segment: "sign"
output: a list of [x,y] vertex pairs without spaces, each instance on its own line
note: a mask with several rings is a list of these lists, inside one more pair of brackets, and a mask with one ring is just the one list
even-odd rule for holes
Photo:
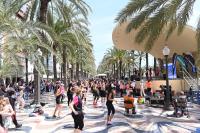
[[[174,67],[173,63],[169,63],[168,66],[168,78],[171,79],[176,79],[177,78],[176,71],[176,67]],[[166,68],[166,65],[164,63],[164,68]],[[173,70],[174,70],[174,71],[173,72]]]

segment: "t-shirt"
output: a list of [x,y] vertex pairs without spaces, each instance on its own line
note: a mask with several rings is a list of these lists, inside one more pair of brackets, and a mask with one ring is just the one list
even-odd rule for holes
[[130,87],[128,83],[126,86],[126,89],[130,89],[128,88]]
[[133,88],[135,87],[136,83],[134,82],[132,82],[131,85]]
[[144,83],[142,81],[140,84],[140,88],[143,89],[144,89]]
[[74,108],[76,111],[82,111],[82,102],[80,97],[78,96],[76,96],[73,98]]
[[124,89],[124,86],[121,82],[120,87],[120,89]]
[[146,82],[146,84],[147,88],[151,88],[152,84],[151,82]]

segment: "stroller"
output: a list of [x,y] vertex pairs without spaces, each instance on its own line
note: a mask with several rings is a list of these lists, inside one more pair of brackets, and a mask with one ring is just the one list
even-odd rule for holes
[[[179,96],[178,97],[174,99],[173,103],[174,107],[174,115],[177,117],[181,117],[185,115],[185,117],[186,115],[188,119],[190,117],[188,108],[187,103],[187,97],[185,95],[181,95]],[[179,109],[181,112],[182,113],[179,113]]]

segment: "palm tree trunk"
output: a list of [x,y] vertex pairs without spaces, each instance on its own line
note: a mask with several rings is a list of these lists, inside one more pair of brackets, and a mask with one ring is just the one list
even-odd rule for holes
[[113,64],[113,76],[115,80],[116,78],[116,73],[115,69],[115,67],[116,69],[115,64]]
[[48,4],[50,0],[40,0],[40,14],[39,18],[40,22],[41,22],[46,24],[47,14]]
[[[35,66],[33,71],[34,75],[34,81],[35,85],[34,83],[35,93],[35,99],[34,99],[36,104],[39,104],[40,102],[40,77],[39,73],[36,69]],[[40,10],[39,21],[45,24],[46,24],[46,20],[47,12],[48,4],[49,0],[40,0]]]
[[123,74],[125,80],[126,72],[126,68],[124,66],[124,71]]
[[148,55],[148,53],[146,53],[146,79],[148,80],[150,78],[149,75],[149,70],[148,72],[149,68]]
[[130,63],[128,63],[128,74],[129,80],[131,78],[131,74],[130,67]]
[[139,74],[140,80],[142,77],[142,70],[141,66],[142,60],[142,55],[140,55],[139,62]]
[[63,74],[63,64],[61,64],[60,67],[61,68],[60,75],[60,79],[62,82]]
[[26,70],[26,83],[28,86],[28,58],[25,58]]
[[47,76],[47,82],[49,79],[49,54],[47,54],[46,59],[46,66],[47,72],[46,70]]
[[156,61],[157,63],[155,56],[154,59],[154,73],[156,77],[156,66],[157,68],[156,64],[157,66]]
[[84,75],[83,70],[83,65],[81,61],[81,67],[80,65],[81,71],[81,73],[80,74],[82,79]]
[[149,62],[148,57],[148,53],[146,53],[146,70],[150,69],[149,68]]
[[79,80],[79,64],[80,63],[76,62],[76,79]]
[[[53,69],[54,77],[54,81],[58,80],[57,79],[57,70],[56,66],[57,62],[56,55],[53,55]],[[54,51],[56,51],[56,44],[54,44],[53,47]]]
[[71,80],[74,80],[74,64],[72,62],[71,74]]
[[67,64],[66,57],[66,46],[64,46],[63,49],[63,70],[64,84],[65,89],[67,86],[67,81],[66,68],[66,62]]
[[120,59],[119,63],[120,75],[120,80],[122,76],[122,61]]

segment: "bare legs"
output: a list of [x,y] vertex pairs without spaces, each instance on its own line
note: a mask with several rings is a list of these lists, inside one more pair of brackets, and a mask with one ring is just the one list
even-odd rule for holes
[[81,133],[81,130],[80,129],[76,129],[75,128],[74,133]]
[[60,117],[61,109],[61,105],[60,104],[56,104],[56,108],[55,108],[53,116],[55,117],[57,112],[58,112],[58,117]]
[[112,118],[113,120],[114,114],[110,114],[112,115],[108,115],[107,118],[107,125],[110,121],[111,123]]

